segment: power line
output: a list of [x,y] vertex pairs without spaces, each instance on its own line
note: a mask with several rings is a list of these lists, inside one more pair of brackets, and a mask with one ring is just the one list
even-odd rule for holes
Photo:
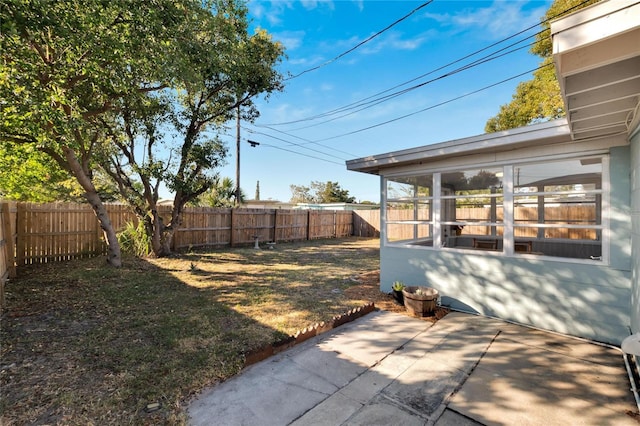
[[[473,91],[422,109],[360,129],[326,138],[313,141],[302,138],[265,125],[253,125],[274,131],[311,143],[319,145],[332,150],[342,152],[348,155],[354,155],[318,143],[322,141],[331,140],[358,133],[385,125],[441,106],[478,93],[507,82],[521,77],[535,71],[553,65],[549,63]],[[536,27],[541,24],[536,24],[518,32],[493,44],[413,79],[348,105],[317,116],[326,116],[330,114],[364,106],[375,101],[375,105],[419,87],[423,86],[430,82],[425,82],[392,94],[365,103],[365,101],[417,80],[477,54]],[[512,53],[525,47],[520,47],[496,56],[496,54],[538,35],[546,31],[543,30],[524,38],[459,68],[430,81],[443,78],[474,67],[502,56]],[[542,24],[582,6],[593,0],[586,0],[579,4],[563,11],[541,22]],[[266,145],[274,148],[336,164],[339,163],[271,145]],[[287,143],[302,147],[306,144],[298,144],[280,138]],[[306,120],[298,120],[295,122],[312,120],[316,118],[311,118]],[[286,123],[276,123],[270,125],[280,125]],[[273,136],[263,133],[266,136],[273,137]]]
[[386,27],[361,42],[357,44],[353,47],[342,53],[332,59],[321,64],[303,71],[295,75],[289,77],[283,80],[290,80],[298,77],[309,72],[311,72],[321,68],[334,62],[374,39],[375,38],[406,19],[412,15],[419,10],[425,7],[434,1],[433,0],[429,0],[414,9],[407,14]]
[[293,124],[306,121],[311,121],[352,109],[380,100],[387,100],[406,93],[414,89],[418,88],[435,81],[481,64],[532,45],[532,43],[510,51],[505,54],[500,55],[490,58],[498,53],[523,42],[524,41],[541,33],[542,31],[526,37],[485,56],[475,60],[466,65],[444,74],[437,78],[433,79],[381,98],[375,98],[384,94],[418,80],[478,54],[479,53],[505,41],[534,27],[529,28],[484,48],[476,51],[461,58],[404,82],[362,99],[332,110],[312,116],[287,122],[273,123],[263,126],[272,126]]
[[284,140],[264,133],[249,129],[246,129],[247,131],[260,134],[274,138],[288,143],[294,145],[302,147],[307,144],[312,144],[317,145],[330,150],[344,154],[352,158],[356,155],[349,152],[340,150],[336,148],[313,141],[301,137],[278,129],[272,128],[268,126],[255,126],[259,127],[283,134],[287,136],[301,140],[306,143],[302,144],[296,143]]
[[373,107],[387,101],[428,85],[445,78],[470,69],[480,65],[491,61],[527,47],[529,46],[523,46],[490,58],[487,57],[477,60],[472,63],[456,69],[427,81],[388,95],[370,101],[365,103],[361,103],[352,108],[359,108],[343,114],[320,122],[297,128],[290,130],[300,130],[320,125],[343,118]]
[[518,78],[540,69],[553,65],[551,63],[544,65],[519,74],[473,91],[428,107],[383,122],[353,131],[327,138],[317,140],[316,142],[330,140],[358,133],[378,127],[415,115],[455,101],[472,95],[507,82]]
[[[263,132],[257,131],[243,127],[244,129],[253,134],[258,134],[274,139],[287,143],[291,145],[300,147],[320,154],[335,158],[342,160],[346,160],[344,158],[318,150],[305,146],[302,144],[295,143]],[[309,141],[310,144],[314,142]],[[333,149],[328,147],[326,148]]]
[[[339,165],[344,166],[344,162],[337,162],[299,152],[262,142],[258,142],[246,140],[250,144],[255,147],[255,144],[262,146],[278,149],[288,152],[307,157]],[[250,131],[252,130],[242,127],[246,130],[253,133],[258,133],[268,137],[274,138],[291,144],[299,146],[306,149],[310,149],[301,144],[297,144],[263,133]],[[343,160],[345,159],[338,157],[319,151],[315,151],[325,155],[330,156]],[[220,135],[231,137],[236,137],[228,133],[220,133]],[[350,154],[353,158],[356,155]]]
[[[358,108],[367,104],[365,101],[376,97],[413,82],[478,54],[537,27],[584,5],[593,0],[584,0],[584,1],[553,16],[528,27],[500,40],[451,62],[421,75],[365,98],[347,105],[313,116],[288,122],[272,123],[262,125],[256,124],[257,127],[275,126],[292,124],[305,121],[311,121],[328,116],[337,114],[346,110]],[[516,45],[529,38],[537,36],[547,30],[541,30],[536,33],[500,49],[482,58],[476,60],[467,65],[440,77],[443,78],[486,62],[484,59],[489,58],[497,53]],[[389,99],[407,93],[406,89],[393,95],[389,95]],[[413,86],[412,90],[423,86],[424,84]],[[372,102],[381,103],[374,99]],[[511,53],[515,51],[520,49],[513,49]],[[389,100],[383,98],[378,99]],[[421,7],[428,5],[424,4]],[[428,82],[432,82],[437,79]]]
[[341,163],[321,158],[291,150],[273,145],[264,143],[261,143],[261,146],[264,146],[285,151],[299,155],[319,160],[338,165],[343,166],[344,166],[344,163]]

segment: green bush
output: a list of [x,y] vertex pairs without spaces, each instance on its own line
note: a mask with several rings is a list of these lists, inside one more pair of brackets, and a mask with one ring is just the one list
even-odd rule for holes
[[127,222],[124,230],[118,233],[118,239],[122,251],[126,253],[132,254],[138,257],[144,257],[148,256],[152,253],[151,244],[151,238],[146,233],[142,221],[139,221],[137,226],[132,222]]

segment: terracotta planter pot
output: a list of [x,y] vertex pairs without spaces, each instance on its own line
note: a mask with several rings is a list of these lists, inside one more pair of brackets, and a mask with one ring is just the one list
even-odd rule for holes
[[[434,312],[435,310],[439,293],[436,289],[428,287],[418,286],[408,286],[403,289],[404,303],[407,310],[411,313],[418,316],[425,316]],[[418,290],[420,290],[420,294],[416,294]]]

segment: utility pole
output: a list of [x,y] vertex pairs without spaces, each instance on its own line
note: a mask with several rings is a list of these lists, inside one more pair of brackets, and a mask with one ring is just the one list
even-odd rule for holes
[[240,143],[241,139],[240,130],[240,105],[237,106],[236,116],[237,136],[236,140],[237,144],[236,149],[236,181],[235,202],[236,206],[240,206],[240,195],[241,191],[240,186]]

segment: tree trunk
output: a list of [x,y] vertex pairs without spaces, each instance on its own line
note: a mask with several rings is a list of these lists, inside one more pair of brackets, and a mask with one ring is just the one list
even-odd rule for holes
[[91,193],[87,191],[85,197],[93,209],[99,222],[108,247],[107,252],[107,262],[114,267],[121,267],[122,263],[121,252],[119,243],[115,229],[114,229],[107,212],[106,208],[95,190]]
[[165,226],[162,220],[156,212],[154,215],[154,237],[153,241],[154,249],[154,254],[159,257],[166,257],[172,254],[173,239],[175,234],[175,230],[181,225],[181,216],[184,203],[180,191],[174,196],[174,203],[171,215],[171,220],[169,224]]
[[174,234],[174,230],[171,226],[171,228],[165,228],[165,229],[162,233],[161,244],[162,242],[162,250],[163,256],[169,256],[172,252],[171,248]]
[[162,218],[155,209],[152,212],[153,219],[152,246],[153,253],[157,257],[168,257],[171,253],[171,246],[170,244],[171,238],[169,238],[169,243],[166,242],[168,232],[172,235],[171,225],[165,226]]
[[63,147],[64,154],[69,168],[85,192],[85,197],[93,209],[99,222],[108,247],[107,256],[107,262],[114,267],[122,267],[122,262],[120,247],[115,230],[110,220],[107,210],[99,196],[96,189],[91,180],[84,171],[73,150],[67,147]]

